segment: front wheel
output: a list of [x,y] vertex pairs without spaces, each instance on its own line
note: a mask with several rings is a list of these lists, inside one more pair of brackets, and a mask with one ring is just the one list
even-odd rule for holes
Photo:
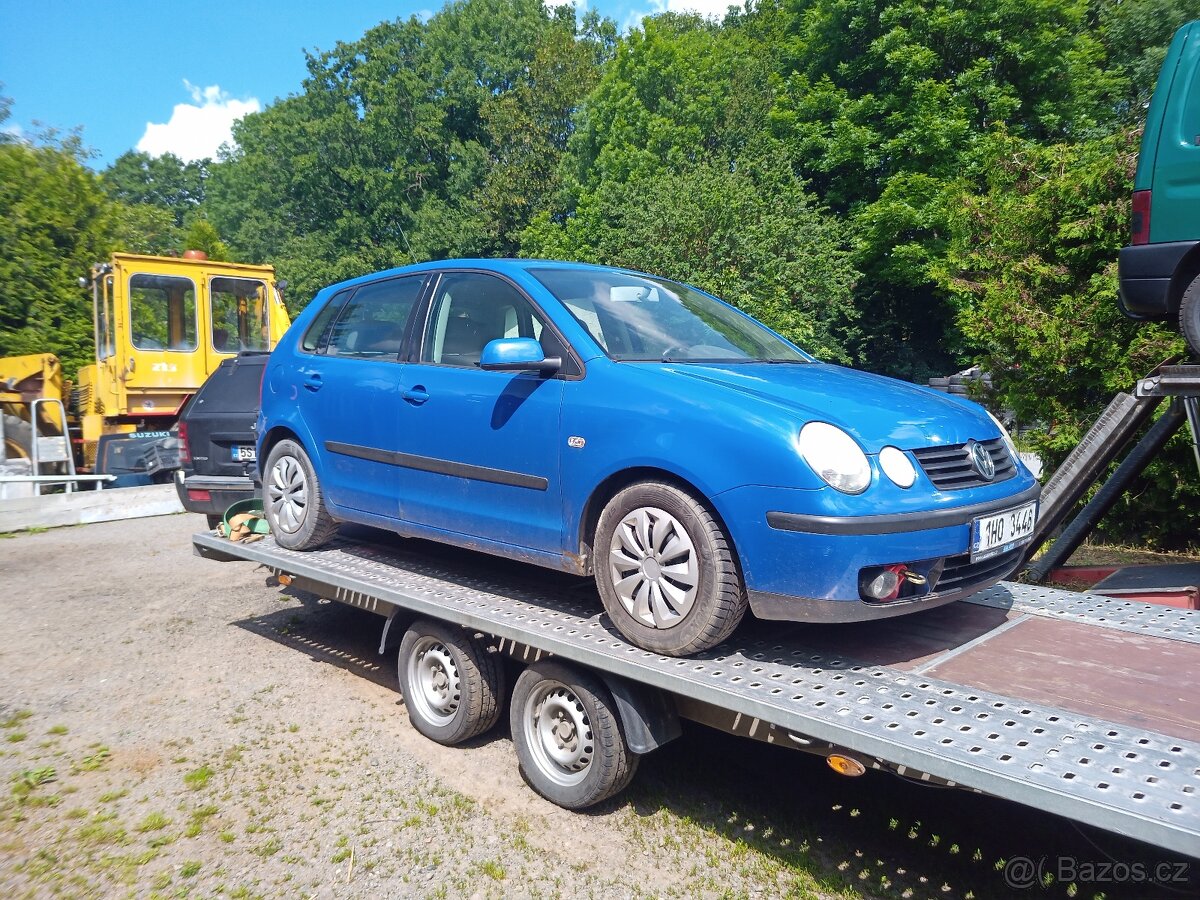
[[324,495],[308,455],[300,444],[290,439],[284,439],[275,444],[268,455],[264,469],[263,499],[264,513],[277,544],[285,549],[302,550],[316,549],[332,538],[337,529],[337,524],[325,506]]
[[1181,301],[1179,314],[1180,328],[1194,356],[1200,359],[1200,277],[1196,277],[1185,291]]
[[627,744],[609,692],[597,678],[561,663],[545,660],[525,668],[514,686],[510,709],[511,732],[522,776],[538,794],[566,809],[584,809],[623,791],[635,774],[639,757],[632,753]]
[[600,516],[595,543],[595,573],[604,608],[616,627],[631,643],[648,650],[673,656],[683,656],[710,648],[729,637],[746,611],[747,599],[732,545],[712,512],[697,499],[675,486],[657,482],[640,482],[624,489],[611,500]]

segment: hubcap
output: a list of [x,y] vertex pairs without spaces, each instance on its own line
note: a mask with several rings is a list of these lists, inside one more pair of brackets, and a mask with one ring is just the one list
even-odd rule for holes
[[523,719],[525,740],[539,769],[554,782],[563,786],[576,785],[585,778],[593,757],[594,749],[591,725],[584,706],[575,693],[561,683],[546,680],[533,690],[526,702]]
[[448,648],[435,638],[425,637],[416,643],[408,659],[408,682],[413,696],[404,698],[425,719],[439,725],[447,723],[455,716],[460,704],[460,678],[458,669]]
[[642,507],[628,513],[618,525],[611,540],[609,561],[611,579],[618,597],[626,611],[642,624],[657,629],[667,629],[679,624],[692,609],[698,588],[698,566],[695,548],[684,527],[675,517],[658,508]]
[[275,524],[286,533],[294,533],[303,526],[308,506],[308,486],[305,472],[297,460],[291,456],[281,456],[272,468],[267,486],[267,492],[270,508],[275,512]]

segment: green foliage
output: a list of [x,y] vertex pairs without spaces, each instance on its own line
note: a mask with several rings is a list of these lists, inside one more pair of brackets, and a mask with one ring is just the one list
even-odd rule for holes
[[16,141],[0,144],[0,246],[5,250],[0,255],[0,356],[50,352],[58,355],[69,373],[94,358],[90,301],[77,280],[109,252],[114,213],[98,184],[97,176],[84,165],[78,143],[69,139],[61,144],[35,145]]
[[[939,281],[958,305],[958,325],[995,379],[996,405],[1014,411],[1021,422],[1033,425],[1022,439],[1054,468],[1071,450],[1117,391],[1126,391],[1155,366],[1183,354],[1183,339],[1163,325],[1127,321],[1116,307],[1116,253],[1124,241],[1129,214],[1129,187],[1140,134],[1132,129],[1080,143],[1039,144],[997,128],[980,144],[978,165],[990,173],[983,193],[965,184],[950,207],[951,239],[946,255],[934,268]],[[1170,546],[1194,540],[1200,493],[1189,448],[1181,436],[1149,472],[1134,501],[1125,500],[1109,518],[1109,534],[1125,539],[1152,539]]]
[[856,317],[849,297],[855,276],[839,223],[818,208],[788,167],[763,160],[731,172],[717,166],[702,166],[685,173],[639,178],[586,195],[575,215],[559,226],[543,214],[523,233],[522,255],[581,260],[628,267],[695,284],[751,313],[810,351],[832,361],[847,361],[840,335]]
[[128,151],[112,163],[101,175],[101,182],[107,194],[114,199],[130,205],[144,204],[168,211],[172,216],[176,227],[182,227],[189,215],[203,202],[210,161],[206,160],[185,163],[175,155],[168,153],[156,158],[144,152]]
[[230,251],[228,247],[221,239],[215,227],[205,218],[197,216],[190,223],[184,235],[184,244],[186,249],[204,252],[210,260],[230,260]]

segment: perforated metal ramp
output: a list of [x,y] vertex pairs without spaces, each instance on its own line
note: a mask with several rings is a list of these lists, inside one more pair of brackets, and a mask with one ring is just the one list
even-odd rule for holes
[[[1183,737],[1200,723],[1166,719],[1191,726],[1164,733],[1034,699],[1024,699],[973,683],[972,655],[988,651],[985,684],[1004,675],[999,642],[1014,640],[1020,627],[1049,623],[1087,645],[1092,634],[1136,640],[1154,660],[1179,650],[1187,660],[1200,644],[1200,617],[1196,613],[1005,583],[966,602],[945,607],[950,618],[933,616],[941,609],[890,621],[893,629],[913,619],[912,653],[899,653],[891,665],[862,662],[862,654],[822,648],[863,639],[847,626],[796,626],[757,622],[746,623],[728,643],[697,657],[674,660],[627,644],[598,613],[598,600],[588,582],[488,558],[418,554],[401,547],[343,539],[320,551],[300,553],[279,549],[270,538],[251,545],[232,544],[209,533],[194,536],[195,552],[214,559],[249,559],[324,587],[327,596],[369,608],[390,604],[470,627],[802,735],[1193,856],[1200,856],[1200,742]],[[1179,673],[1178,691],[1194,691],[1195,669]],[[1054,637],[1069,667],[1073,640]],[[886,627],[873,643],[886,642]]]

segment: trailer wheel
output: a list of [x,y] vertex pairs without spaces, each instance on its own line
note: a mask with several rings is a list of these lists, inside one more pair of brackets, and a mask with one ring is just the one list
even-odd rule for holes
[[622,791],[634,777],[639,759],[628,747],[609,692],[597,678],[554,661],[542,661],[527,667],[517,680],[510,705],[511,732],[522,776],[538,794],[566,809],[581,809],[594,805]]
[[499,718],[504,687],[503,668],[482,643],[461,630],[429,620],[419,620],[409,628],[401,642],[398,660],[398,675],[410,720],[420,733],[441,744],[454,745],[470,739],[490,729]]
[[595,543],[597,585],[606,611],[619,631],[634,645],[670,656],[684,656],[710,648],[728,637],[743,617],[748,603],[733,547],[712,512],[696,498],[674,486],[657,482],[640,482],[623,489],[607,504],[599,519]]
[[272,533],[279,546],[292,550],[308,550],[318,548],[329,540],[337,532],[337,523],[325,507],[323,491],[307,454],[297,442],[289,439],[279,440],[269,453],[264,469],[263,501],[265,514]]
[[1180,328],[1194,356],[1200,357],[1200,276],[1193,280],[1185,291],[1181,300],[1179,312]]

